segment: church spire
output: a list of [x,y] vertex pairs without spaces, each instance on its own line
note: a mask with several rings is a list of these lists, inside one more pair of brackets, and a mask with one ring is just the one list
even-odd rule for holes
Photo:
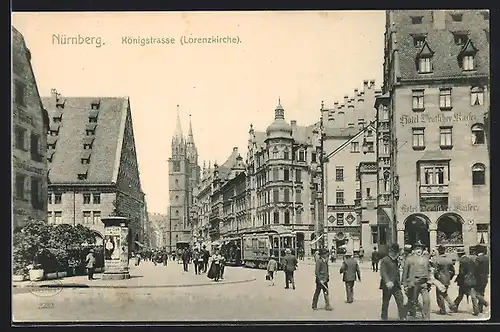
[[187,140],[187,143],[190,143],[194,144],[194,139],[192,130],[191,113],[189,116],[189,128]]
[[176,125],[174,137],[183,139],[182,138],[183,136],[181,124],[179,112],[179,105],[177,105],[177,114]]

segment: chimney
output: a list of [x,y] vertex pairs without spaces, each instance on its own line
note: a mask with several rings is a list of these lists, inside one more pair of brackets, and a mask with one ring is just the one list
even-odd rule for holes
[[444,30],[446,26],[446,11],[442,10],[433,10],[432,12],[434,29],[440,30]]
[[349,99],[348,95],[345,95],[344,98],[344,104],[347,104],[348,103],[348,99]]
[[370,82],[370,88],[373,88],[375,85],[375,79],[371,79]]
[[339,102],[334,102],[334,108],[337,109],[339,108]]
[[368,89],[368,85],[369,81],[368,80],[364,80],[363,83],[365,89],[365,91],[367,87]]
[[359,89],[358,91],[358,89],[354,89],[354,96],[358,96]]

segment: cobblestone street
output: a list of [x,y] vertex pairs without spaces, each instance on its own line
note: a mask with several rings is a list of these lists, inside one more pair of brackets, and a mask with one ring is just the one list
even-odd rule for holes
[[[114,281],[113,285],[121,287],[126,284],[126,288],[105,287],[104,281],[89,282],[90,287],[78,288],[64,288],[58,293],[52,296],[37,296],[31,293],[29,287],[14,287],[13,304],[13,316],[15,322],[30,321],[48,321],[52,322],[75,321],[214,321],[221,320],[232,321],[249,320],[272,321],[289,320],[314,321],[337,320],[379,320],[380,308],[379,274],[371,271],[367,262],[362,264],[362,282],[355,285],[355,302],[351,304],[345,303],[344,285],[338,272],[340,263],[331,264],[330,273],[331,301],[334,309],[331,313],[323,310],[311,311],[311,299],[314,288],[312,264],[301,261],[296,274],[297,290],[284,290],[284,276],[282,272],[278,273],[275,286],[271,287],[265,280],[265,270],[226,267],[226,282],[235,282],[242,280],[256,280],[239,283],[218,284],[207,279],[205,275],[194,275],[191,265],[188,273],[182,272],[182,265],[174,263],[167,267],[159,266],[146,262],[131,270],[131,276],[143,276],[133,278],[128,281]],[[436,314],[437,308],[433,289],[431,294],[432,312],[431,320],[463,320],[472,319],[470,304],[463,300],[459,313],[444,317]],[[397,316],[394,302],[391,302],[389,316],[392,320]],[[84,281],[76,283],[66,278],[60,280],[65,284],[81,284]],[[453,298],[458,293],[454,284],[449,294]],[[324,305],[321,296],[318,308],[322,309]],[[139,283],[134,280],[141,280],[145,280]]]

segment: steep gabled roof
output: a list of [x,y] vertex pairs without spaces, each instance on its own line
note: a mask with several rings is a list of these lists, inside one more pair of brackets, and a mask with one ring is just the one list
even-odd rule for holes
[[[64,108],[57,108],[57,99],[53,96],[42,98],[43,103],[49,114],[49,120],[53,124],[53,117],[62,111],[62,119],[60,123],[55,152],[52,161],[48,166],[50,171],[51,183],[114,183],[117,175],[123,137],[124,125],[128,108],[128,98],[118,98],[110,97],[100,98],[99,112],[94,135],[88,137],[86,133],[89,123],[89,118],[92,103],[96,100],[96,97],[60,97],[64,101]],[[90,161],[86,180],[79,180],[77,175],[81,170],[81,161],[84,148],[83,143],[89,143],[88,138],[93,137]]]
[[[356,140],[362,135],[363,135],[365,131],[370,130],[368,129],[375,131],[375,129],[372,125],[368,125],[362,129],[356,129],[358,132],[357,134],[353,136],[348,140],[342,144],[336,149],[332,152],[326,156],[326,158],[330,158],[342,150],[346,147],[350,145],[350,143]],[[350,129],[354,129],[356,128],[347,128]]]

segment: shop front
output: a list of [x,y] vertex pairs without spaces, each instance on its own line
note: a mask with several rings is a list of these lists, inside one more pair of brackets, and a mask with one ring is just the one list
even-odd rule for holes
[[359,226],[328,226],[328,235],[329,249],[335,248],[337,255],[343,255],[347,252],[355,255],[358,253],[361,246],[361,230]]

